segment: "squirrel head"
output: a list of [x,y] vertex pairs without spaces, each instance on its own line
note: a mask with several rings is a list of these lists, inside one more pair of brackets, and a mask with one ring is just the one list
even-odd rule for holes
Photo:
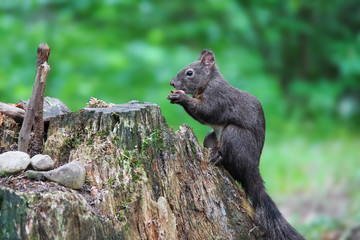
[[194,96],[202,90],[200,89],[204,89],[211,79],[211,75],[215,68],[215,57],[212,51],[206,49],[201,52],[200,56],[197,61],[194,62],[184,68],[171,80],[170,84],[177,90],[183,90],[186,94],[190,94]]

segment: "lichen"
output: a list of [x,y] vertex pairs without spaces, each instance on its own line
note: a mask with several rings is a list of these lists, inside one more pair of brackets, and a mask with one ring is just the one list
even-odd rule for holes
[[115,182],[115,178],[111,177],[107,180],[107,182],[111,187]]
[[112,112],[111,115],[115,120],[117,123],[120,119],[120,118],[119,114],[118,114],[114,112]]
[[154,150],[159,153],[163,151],[164,151],[164,140],[162,134],[162,129],[159,127],[152,132],[152,133],[145,137],[143,141],[142,140],[141,151],[143,152],[149,150],[150,147],[151,149],[150,151]]
[[160,151],[164,149],[164,143],[162,135],[162,129],[159,127],[155,129],[154,133],[152,133],[153,141],[154,144],[157,151]]
[[120,145],[121,143],[121,137],[119,136],[114,136],[113,140],[112,138],[112,143],[115,145]]
[[25,235],[25,225],[20,223],[27,223],[27,216],[26,212],[27,212],[26,202],[19,195],[12,191],[8,189],[0,187],[0,208],[1,212],[0,217],[0,226],[1,224],[0,233],[0,239],[24,239]]

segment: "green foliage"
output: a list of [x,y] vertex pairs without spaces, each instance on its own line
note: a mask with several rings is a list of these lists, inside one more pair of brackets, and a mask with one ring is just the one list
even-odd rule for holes
[[320,234],[326,232],[332,233],[336,233],[336,230],[340,229],[344,229],[344,226],[338,221],[324,217],[319,217],[315,222],[302,226],[301,229],[302,231],[307,232],[307,240],[317,240],[322,238],[323,236]]
[[[237,1],[233,0],[217,1],[157,1],[138,0],[84,1],[14,0],[0,2],[0,102],[13,102],[30,97],[35,75],[36,49],[40,42],[47,42],[51,48],[49,63],[51,70],[47,80],[46,95],[59,98],[74,111],[84,107],[91,96],[99,98],[107,102],[122,103],[135,100],[157,103],[170,126],[177,127],[184,122],[194,128],[201,142],[210,128],[193,120],[180,106],[170,104],[166,98],[172,88],[169,83],[179,70],[196,59],[203,48],[214,49],[217,62],[225,78],[234,86],[254,94],[262,102],[267,122],[267,134],[261,164],[261,169],[271,196],[284,194],[291,195],[301,191],[315,191],[321,189],[326,182],[334,178],[334,184],[345,181],[347,198],[360,199],[355,190],[360,181],[357,163],[359,157],[360,85],[360,2],[355,0],[281,1]],[[165,147],[161,132],[156,132],[143,141],[142,150],[151,147],[158,151]],[[63,147],[72,148],[78,144],[75,136],[68,138]],[[107,132],[98,132],[99,137],[107,136]],[[114,139],[113,144],[120,144],[121,139]],[[123,158],[131,156],[124,152]],[[92,139],[86,144],[93,144]],[[119,116],[113,115],[117,121]]]

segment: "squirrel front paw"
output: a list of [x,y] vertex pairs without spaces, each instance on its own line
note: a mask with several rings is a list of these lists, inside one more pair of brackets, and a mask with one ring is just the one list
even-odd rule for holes
[[184,101],[185,101],[186,97],[188,97],[185,93],[185,92],[181,90],[177,90],[175,91],[171,91],[171,94],[168,95],[167,99],[171,100],[170,101],[170,103],[175,104],[179,104]]
[[210,162],[212,162],[216,165],[220,165],[223,159],[222,156],[222,154],[219,148],[218,147],[215,147],[211,148],[210,158]]

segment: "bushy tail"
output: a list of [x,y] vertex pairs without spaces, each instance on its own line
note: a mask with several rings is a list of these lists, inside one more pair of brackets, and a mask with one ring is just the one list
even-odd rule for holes
[[264,191],[260,195],[256,197],[258,201],[255,207],[256,215],[256,219],[266,231],[270,238],[274,240],[305,240],[286,220],[282,215],[269,195]]
[[286,220],[282,215],[278,209],[276,205],[266,191],[263,180],[258,169],[259,168],[253,168],[252,171],[244,171],[242,175],[237,178],[242,184],[247,195],[251,201],[256,213],[256,220],[264,229],[267,233],[268,237],[273,240],[305,240]]
[[[240,182],[247,195],[251,201],[256,213],[256,220],[264,229],[267,233],[268,237],[274,240],[305,240],[286,220],[282,215],[271,198],[267,193],[259,169],[259,163],[263,142],[263,134],[257,135],[250,130],[233,125],[230,124],[225,127],[222,133],[221,147],[220,151],[222,156],[222,164],[225,168],[234,178]],[[207,135],[207,143],[210,143],[208,138],[212,135]],[[213,137],[216,135],[212,133]]]

